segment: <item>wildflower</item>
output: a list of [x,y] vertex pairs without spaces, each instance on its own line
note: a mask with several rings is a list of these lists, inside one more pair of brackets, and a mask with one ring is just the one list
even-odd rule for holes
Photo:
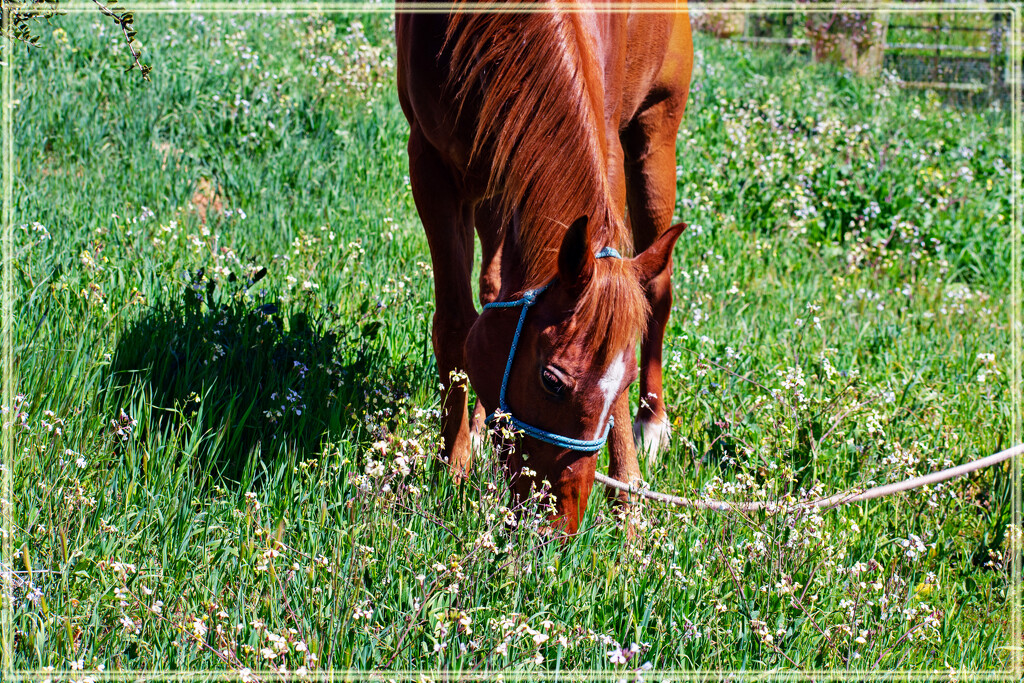
[[133,634],[137,634],[139,631],[138,624],[130,618],[126,616],[122,616],[120,620],[121,625],[123,626],[126,632]]
[[905,556],[912,561],[917,559],[926,552],[926,547],[921,538],[917,535],[911,534],[908,539],[901,539],[899,543],[906,551]]
[[195,635],[200,638],[204,638],[207,634],[208,630],[204,622],[199,619],[195,619],[193,622],[192,628]]

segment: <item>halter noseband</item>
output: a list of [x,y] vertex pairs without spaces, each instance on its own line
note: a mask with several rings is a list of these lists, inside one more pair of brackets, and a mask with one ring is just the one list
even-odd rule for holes
[[[485,421],[489,426],[499,412],[505,416],[517,430],[531,437],[562,448],[578,451],[596,451],[606,443],[610,430],[614,424],[614,416],[609,416],[603,436],[592,440],[576,439],[557,434],[528,424],[515,417],[508,408],[506,400],[506,390],[516,350],[528,310],[535,304],[537,299],[552,283],[548,283],[542,287],[524,292],[521,298],[507,302],[494,302],[483,305],[483,309],[522,307],[508,357],[500,390],[498,409],[490,414]],[[595,254],[595,258],[621,258],[619,252],[611,247],[605,247]]]

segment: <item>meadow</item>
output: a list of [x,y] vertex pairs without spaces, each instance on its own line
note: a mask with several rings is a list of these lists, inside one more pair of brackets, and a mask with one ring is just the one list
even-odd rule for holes
[[641,504],[631,541],[597,488],[579,535],[568,544],[554,538],[538,505],[510,511],[503,473],[487,449],[461,487],[431,462],[438,445],[438,385],[429,338],[433,307],[431,262],[409,190],[405,153],[407,128],[394,92],[393,17],[387,14],[140,14],[135,19],[154,81],[127,74],[123,39],[96,13],[70,14],[45,25],[41,49],[15,49],[15,397],[2,411],[14,435],[15,529],[14,667],[78,681],[121,670],[230,670],[248,682],[278,671],[305,677],[326,669],[453,670],[537,676],[586,669],[623,677],[668,670],[995,670],[1010,666],[1012,477],[1009,463],[934,487],[822,512],[806,504],[817,497],[941,469],[1012,446],[1010,115],[998,108],[953,109],[931,95],[903,94],[888,76],[871,83],[781,52],[762,52],[697,36],[692,96],[678,139],[678,218],[691,224],[675,250],[675,300],[665,348],[667,401],[674,428],[672,450],[643,474],[658,491],[727,500],[773,499],[773,513],[701,512]]

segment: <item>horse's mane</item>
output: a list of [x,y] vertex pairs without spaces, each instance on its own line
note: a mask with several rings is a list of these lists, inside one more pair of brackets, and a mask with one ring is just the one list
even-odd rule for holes
[[[455,100],[458,116],[475,115],[476,123],[470,161],[490,163],[486,194],[500,198],[500,207],[506,219],[518,210],[518,240],[524,269],[524,288],[535,288],[551,280],[557,272],[557,253],[568,227],[578,216],[588,216],[593,247],[613,246],[626,253],[632,245],[621,216],[614,210],[607,175],[603,73],[592,41],[578,13],[561,11],[496,14],[472,11],[472,2],[467,2],[450,16],[445,45],[451,49],[447,94]],[[601,337],[598,347],[622,348],[625,334],[631,335],[646,322],[648,305],[635,276],[625,265],[605,258],[576,305],[578,323]],[[474,113],[466,109],[472,102],[478,107]]]

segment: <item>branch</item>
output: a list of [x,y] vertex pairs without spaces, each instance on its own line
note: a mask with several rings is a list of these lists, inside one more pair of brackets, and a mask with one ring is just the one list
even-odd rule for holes
[[149,81],[149,73],[151,70],[151,66],[142,64],[140,60],[141,54],[133,45],[134,39],[136,32],[132,27],[134,19],[133,14],[127,11],[119,15],[114,11],[105,6],[98,0],[92,0],[102,13],[113,19],[116,24],[120,27],[126,39],[126,43],[134,61],[134,62],[128,69],[129,71],[137,66],[140,69],[143,79]]

